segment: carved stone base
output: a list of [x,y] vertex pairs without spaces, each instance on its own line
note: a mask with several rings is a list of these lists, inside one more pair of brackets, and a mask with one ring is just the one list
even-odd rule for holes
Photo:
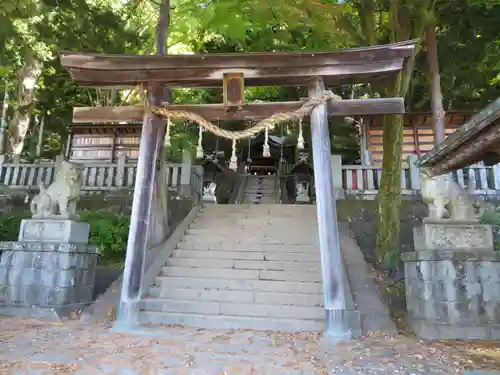
[[205,203],[211,203],[216,204],[217,202],[217,200],[215,196],[211,195],[203,195],[202,197],[202,201]]
[[72,220],[44,219],[26,219],[21,222],[18,240],[28,242],[68,243],[79,244],[87,244],[89,239],[90,224]]
[[306,195],[307,196],[297,196],[296,199],[296,203],[301,204],[309,204],[310,202],[310,197]]
[[0,264],[0,314],[22,316],[60,318],[67,317],[92,301],[98,250],[96,246],[84,244],[57,244],[34,242],[0,242],[0,250],[2,254]]
[[493,250],[493,231],[491,225],[474,223],[447,221],[443,220],[433,222],[429,221],[425,221],[422,225],[414,228],[414,247],[416,251],[437,250],[467,250],[471,251],[478,250]]

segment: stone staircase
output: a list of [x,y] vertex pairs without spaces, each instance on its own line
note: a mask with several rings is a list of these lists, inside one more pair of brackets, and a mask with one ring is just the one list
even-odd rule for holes
[[249,175],[247,178],[247,183],[245,189],[243,201],[242,203],[259,204],[273,204],[277,203],[277,189],[278,187],[277,176],[273,175]]
[[207,205],[191,226],[141,303],[141,322],[147,324],[177,324],[205,328],[298,331],[321,331],[324,326],[320,255],[317,243],[316,206],[266,205],[243,204],[239,205]]

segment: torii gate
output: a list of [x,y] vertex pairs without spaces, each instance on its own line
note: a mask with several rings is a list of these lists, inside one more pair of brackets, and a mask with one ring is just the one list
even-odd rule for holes
[[[120,305],[116,324],[139,325],[138,317],[151,207],[158,144],[162,144],[165,133],[165,116],[183,117],[180,113],[196,115],[204,120],[241,120],[269,118],[280,113],[310,115],[319,236],[322,270],[326,332],[342,338],[349,335],[347,324],[342,319],[346,307],[342,277],[343,267],[340,249],[331,162],[328,116],[343,116],[404,113],[404,98],[336,100],[325,91],[325,86],[394,80],[415,51],[416,40],[399,43],[330,52],[300,52],[209,54],[150,56],[131,56],[64,52],[60,54],[61,63],[78,85],[96,88],[130,88],[140,85],[147,87],[148,109],[143,106],[74,108],[74,123],[132,122],[143,119],[140,147]],[[306,101],[251,104],[244,104],[243,86],[308,86],[310,98]],[[172,88],[193,88],[224,87],[224,104],[172,105],[161,103],[160,95],[164,86]]]

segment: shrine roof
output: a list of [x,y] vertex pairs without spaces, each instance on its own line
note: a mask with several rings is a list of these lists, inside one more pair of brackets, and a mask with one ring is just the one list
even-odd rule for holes
[[417,166],[429,168],[434,175],[444,174],[482,161],[487,165],[493,165],[500,162],[500,155],[495,151],[500,149],[500,98],[498,98],[465,122],[462,126],[429,152],[420,158],[416,163]]
[[415,52],[416,40],[391,44],[339,50],[332,52],[280,52],[213,54],[196,54],[155,56],[98,54],[66,51],[60,53],[61,64],[66,69],[77,84],[88,87],[133,87],[139,84],[149,82],[160,82],[170,87],[221,87],[224,73],[243,73],[246,86],[267,86],[308,85],[312,77],[322,77],[327,86],[337,86],[343,84],[372,82],[382,80],[393,80],[406,62]]

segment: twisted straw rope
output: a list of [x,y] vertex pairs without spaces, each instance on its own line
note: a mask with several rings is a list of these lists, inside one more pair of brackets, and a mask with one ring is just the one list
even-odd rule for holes
[[201,126],[204,130],[209,131],[218,136],[232,140],[239,140],[250,137],[268,128],[273,128],[278,124],[285,122],[301,119],[310,113],[316,106],[331,100],[341,100],[342,98],[328,90],[322,96],[309,98],[300,108],[292,112],[278,113],[260,121],[255,125],[248,129],[240,131],[231,131],[222,129],[196,113],[186,111],[170,110],[168,106],[164,107],[152,106],[147,99],[144,102],[145,110],[151,113],[169,119],[182,119],[194,122]]

